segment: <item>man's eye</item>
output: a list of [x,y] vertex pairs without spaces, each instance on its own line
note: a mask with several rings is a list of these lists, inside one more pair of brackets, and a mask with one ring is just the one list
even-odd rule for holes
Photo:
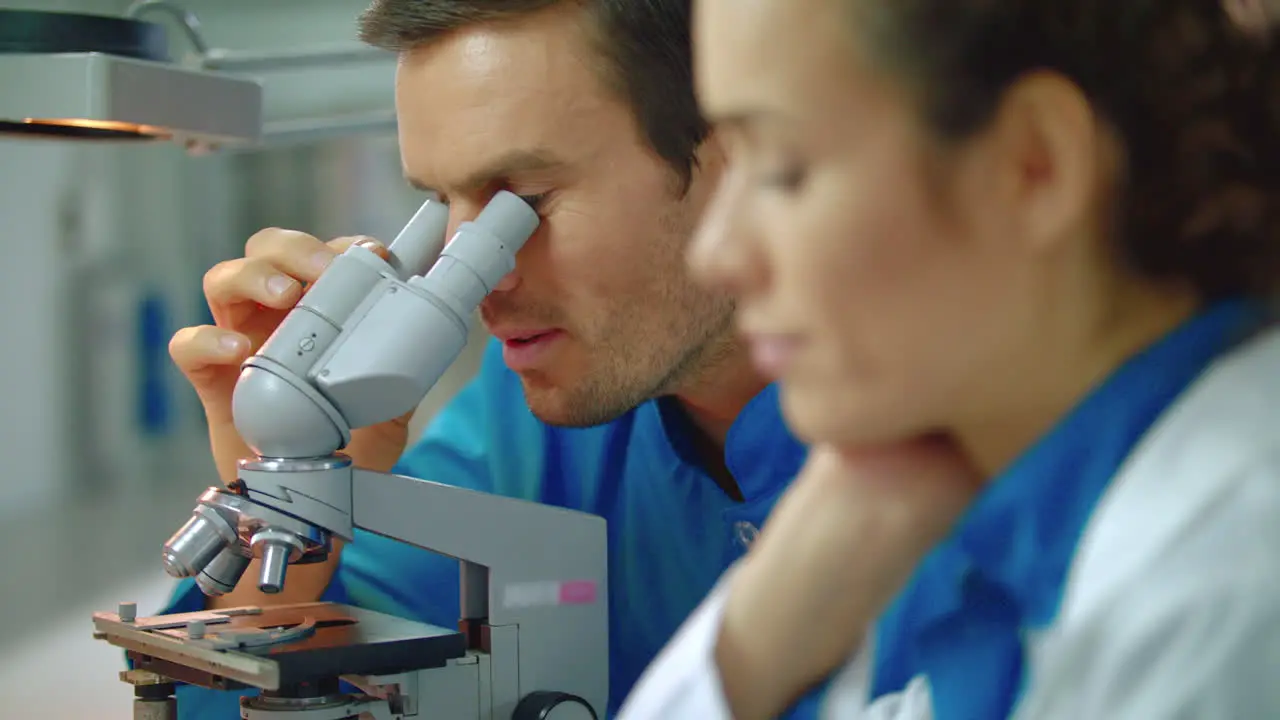
[[797,165],[785,167],[776,171],[765,173],[760,179],[761,184],[776,189],[786,192],[796,192],[804,183],[807,176],[806,169]]
[[549,193],[541,193],[543,194],[531,195],[518,195],[522,200],[532,208],[536,210],[539,209]]

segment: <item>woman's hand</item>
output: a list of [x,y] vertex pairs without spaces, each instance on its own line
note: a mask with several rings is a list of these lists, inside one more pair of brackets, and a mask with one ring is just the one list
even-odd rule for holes
[[725,691],[736,720],[773,718],[816,683],[841,666],[862,642],[867,629],[908,580],[919,562],[950,530],[982,484],[977,473],[950,441],[928,439],[872,450],[844,451],[829,447],[815,447],[803,470],[772,513],[765,529],[733,578],[715,654]]

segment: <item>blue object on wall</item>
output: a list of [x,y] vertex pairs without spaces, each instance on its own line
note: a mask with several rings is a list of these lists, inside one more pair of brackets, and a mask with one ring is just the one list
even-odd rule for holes
[[170,334],[167,309],[162,294],[152,291],[143,297],[139,306],[138,331],[138,383],[137,414],[140,430],[144,435],[161,436],[169,433],[172,423],[172,402],[168,381],[170,359],[167,350]]

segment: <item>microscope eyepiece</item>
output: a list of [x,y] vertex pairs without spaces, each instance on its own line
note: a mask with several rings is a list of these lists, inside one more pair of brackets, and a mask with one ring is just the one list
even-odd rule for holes
[[419,209],[389,246],[387,262],[403,280],[426,273],[444,248],[449,217],[448,206],[436,200],[428,200]]
[[540,222],[537,212],[523,199],[512,193],[504,191],[496,194],[477,216],[473,222],[486,229],[498,238],[516,245],[514,250],[518,250],[537,228]]

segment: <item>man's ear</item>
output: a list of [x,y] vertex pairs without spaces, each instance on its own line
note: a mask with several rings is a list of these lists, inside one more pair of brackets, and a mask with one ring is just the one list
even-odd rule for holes
[[698,162],[698,167],[705,169],[714,168],[717,173],[721,172],[728,161],[727,146],[720,130],[711,129],[696,150],[695,155]]
[[1017,211],[1016,222],[1030,252],[1051,252],[1066,239],[1077,235],[1093,222],[1102,176],[1103,161],[1109,148],[1104,129],[1087,98],[1076,84],[1056,73],[1042,72],[1027,75],[1011,86],[1001,104],[994,126],[996,143],[1000,149],[1000,181]]
[[705,188],[702,192],[707,195],[712,192],[721,179],[725,172],[729,161],[727,147],[722,133],[712,129],[695,150],[695,162],[692,168],[691,185],[698,186]]

